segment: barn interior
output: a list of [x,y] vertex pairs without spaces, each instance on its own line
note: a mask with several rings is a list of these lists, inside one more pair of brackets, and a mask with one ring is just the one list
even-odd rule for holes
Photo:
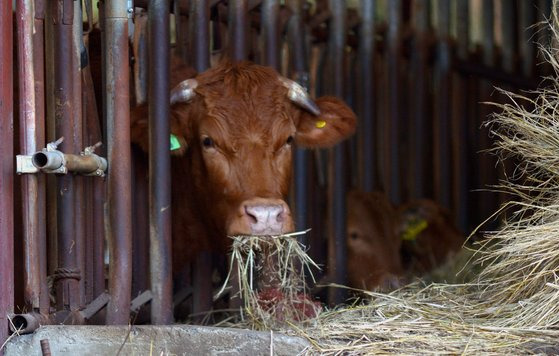
[[[548,23],[555,5],[552,0],[222,0],[126,1],[94,0],[14,0],[0,5],[0,102],[1,135],[0,224],[0,346],[13,335],[31,333],[46,324],[110,325],[191,323],[212,325],[224,322],[241,304],[237,298],[212,299],[225,280],[229,263],[226,255],[203,253],[177,277],[170,274],[171,218],[165,211],[173,191],[168,183],[172,161],[168,146],[168,79],[178,61],[202,73],[225,58],[245,60],[271,67],[304,87],[313,98],[329,94],[343,99],[357,115],[357,132],[348,140],[330,149],[296,149],[293,154],[293,173],[289,199],[296,230],[308,232],[297,237],[319,269],[313,271],[315,281],[307,279],[312,297],[326,308],[353,302],[354,293],[331,284],[388,292],[417,277],[453,282],[457,271],[448,265],[464,261],[460,246],[483,241],[482,235],[499,229],[505,217],[493,214],[514,197],[499,186],[517,173],[514,159],[502,162],[493,150],[498,138],[488,120],[503,108],[488,103],[509,103],[511,97],[497,88],[530,96],[554,71],[538,48],[556,44]],[[370,265],[374,253],[358,261],[351,247],[358,235],[351,228],[375,230],[366,221],[382,221],[398,224],[396,259],[401,266],[389,271],[386,260]],[[91,167],[80,161],[74,174],[32,168],[36,153],[56,150],[57,146],[47,146],[63,137],[59,150],[83,158],[86,147],[97,158]],[[148,155],[129,141],[130,110],[143,102],[154,108],[153,144]],[[428,204],[441,220],[432,241],[415,239],[435,224],[422,217],[410,226],[406,217]],[[426,263],[417,258],[417,241],[442,248],[442,258],[430,256]],[[383,197],[354,206],[347,194],[377,195]],[[369,284],[355,274],[387,269],[385,274]],[[350,225],[352,206],[358,213]],[[376,250],[387,255],[384,244]]]

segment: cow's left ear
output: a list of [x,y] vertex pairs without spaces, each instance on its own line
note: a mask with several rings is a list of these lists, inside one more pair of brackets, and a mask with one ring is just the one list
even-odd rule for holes
[[335,97],[325,96],[319,98],[315,101],[320,111],[320,115],[315,115],[307,111],[302,110],[297,128],[296,140],[297,144],[302,146],[323,148],[332,146],[350,136],[355,132],[356,122],[356,115],[343,101]]

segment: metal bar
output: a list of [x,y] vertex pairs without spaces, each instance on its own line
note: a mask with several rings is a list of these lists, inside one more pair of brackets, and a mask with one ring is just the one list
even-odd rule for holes
[[387,179],[384,183],[392,202],[396,204],[400,204],[402,197],[401,189],[402,181],[400,169],[401,162],[400,141],[399,137],[401,124],[400,79],[400,55],[401,51],[400,47],[402,2],[398,0],[389,1],[388,8],[388,27],[386,55],[386,67],[388,90],[388,112],[387,119],[390,121],[384,124],[386,130],[383,150],[385,158],[384,167]]
[[151,0],[148,10],[148,19],[149,83],[148,91],[149,113],[149,177],[150,221],[150,242],[151,290],[153,294],[153,299],[151,303],[152,324],[169,324],[173,321],[172,304],[171,251],[171,237],[170,156],[168,147],[169,137],[169,46],[169,0]]
[[229,39],[228,43],[229,49],[229,57],[236,61],[246,60],[248,55],[248,0],[230,0],[228,7],[228,25]]
[[[470,174],[468,167],[468,133],[469,115],[468,100],[471,95],[466,89],[468,86],[468,81],[465,76],[460,73],[456,73],[453,68],[454,74],[452,81],[451,99],[452,115],[451,121],[452,141],[452,156],[454,157],[453,172],[453,189],[454,193],[453,200],[453,206],[454,218],[459,228],[463,232],[469,231],[469,216],[468,206]],[[462,14],[457,19],[457,57],[461,60],[465,60],[468,58],[470,37],[469,34],[469,21],[470,17],[469,6],[469,0],[459,0],[457,4],[457,13]]]
[[[20,150],[21,154],[28,155],[37,150],[35,107],[35,87],[33,57],[33,28],[34,22],[33,5],[30,0],[17,0],[16,5],[16,23],[18,35],[18,63],[19,88]],[[40,222],[38,220],[39,214],[37,202],[38,198],[38,176],[33,174],[26,174],[21,177],[22,211],[23,224],[22,222],[24,259],[24,297],[26,306],[33,310],[39,309],[40,286],[39,229]]]
[[[67,153],[78,153],[83,147],[82,86],[81,57],[83,34],[83,21],[79,20],[73,22],[72,35],[73,48],[71,69],[73,80],[73,93],[74,125],[73,129],[74,139],[74,146],[72,152]],[[79,309],[83,308],[86,302],[85,291],[86,275],[85,242],[85,221],[84,187],[85,183],[83,177],[75,176],[75,230],[76,256],[79,268],[82,272],[82,277],[79,281],[79,296],[80,294]],[[81,1],[77,1],[74,6],[74,19],[82,19]],[[78,159],[71,163],[77,163],[78,168],[83,168],[82,160]]]
[[450,58],[449,35],[450,5],[448,1],[439,1],[437,4],[438,20],[438,41],[436,51],[436,59],[434,85],[437,91],[435,98],[435,119],[433,124],[434,150],[434,188],[435,198],[443,207],[450,208],[451,203],[450,198],[451,167],[450,146],[450,98],[449,94],[450,88]]
[[519,47],[521,57],[522,71],[523,75],[529,77],[533,75],[534,71],[535,59],[536,53],[534,41],[535,29],[531,26],[536,22],[535,13],[535,4],[531,1],[518,1],[518,12],[520,17],[518,33],[520,38],[519,43]]
[[[54,57],[55,71],[54,75],[55,117],[55,129],[57,137],[66,137],[61,149],[71,152],[74,147],[73,79],[71,70],[72,56],[72,40],[73,8],[74,2],[70,0],[59,0],[51,2],[54,39]],[[57,310],[77,310],[79,303],[79,290],[78,282],[80,272],[78,268],[75,246],[75,187],[73,175],[65,175],[57,178],[57,198],[58,264],[55,274],[61,277],[56,278]]]
[[[1,247],[0,252],[0,300],[0,344],[4,343],[8,336],[8,326],[7,315],[13,312],[14,302],[14,277],[13,244],[14,228],[13,193],[14,173],[13,142],[14,138],[13,125],[13,51],[12,14],[12,1],[1,1],[0,6],[0,78],[3,78],[0,82],[0,243]],[[0,349],[0,355],[4,353]]]
[[[340,144],[330,150],[329,179],[329,189],[330,205],[329,218],[330,223],[329,242],[329,263],[335,283],[345,284],[347,251],[346,242],[346,202],[345,198],[346,190],[346,168],[345,149],[344,145]],[[346,33],[346,1],[329,0],[329,7],[333,15],[330,21],[329,36],[329,66],[332,80],[330,89],[333,95],[344,98],[344,56]],[[331,288],[328,298],[330,303],[338,304],[344,300],[345,294],[341,288]]]
[[[209,68],[210,64],[210,42],[209,37],[210,23],[210,3],[206,0],[191,2],[189,23],[191,27],[190,32],[192,47],[190,51],[193,56],[193,65],[197,72],[202,72]],[[211,275],[213,267],[211,255],[208,251],[204,251],[197,255],[193,272],[193,284],[194,288],[193,295],[193,313],[201,316],[197,318],[201,321],[205,312],[210,311],[212,304],[212,288]]]
[[193,66],[197,72],[202,72],[209,68],[210,64],[210,42],[209,38],[210,24],[210,5],[208,0],[199,0],[190,3],[189,33],[191,37],[190,42],[192,47],[189,52],[194,55]]
[[358,164],[360,170],[359,185],[363,191],[370,192],[374,190],[377,183],[378,175],[376,142],[375,115],[375,65],[374,61],[375,49],[375,0],[361,0],[360,5],[361,23],[359,29],[359,47],[358,51],[359,65],[359,75],[358,106],[360,113],[361,123],[359,131],[359,160]]
[[109,267],[109,293],[111,297],[107,307],[107,324],[128,324],[130,315],[132,250],[131,161],[130,133],[128,33],[128,13],[127,2],[119,0],[108,0],[105,5],[105,20],[106,89],[107,149],[109,165],[108,186],[108,223],[109,229],[108,234],[110,262]]
[[[278,70],[280,66],[279,47],[280,38],[279,35],[279,0],[263,0],[261,13],[262,19],[261,24],[262,38],[264,51],[263,54],[264,58],[263,63]],[[298,41],[303,42],[302,37]]]
[[[44,43],[45,17],[45,10],[46,4],[44,0],[35,0],[34,6],[35,10],[33,41],[33,45],[35,90],[35,101],[36,133],[37,147],[44,147],[46,139],[45,114],[45,47]],[[40,285],[39,308],[40,313],[45,314],[49,314],[50,304],[50,298],[47,281],[47,251],[46,228],[46,177],[39,175],[38,180],[38,191],[37,198],[39,229],[38,240],[39,238],[39,275]]]

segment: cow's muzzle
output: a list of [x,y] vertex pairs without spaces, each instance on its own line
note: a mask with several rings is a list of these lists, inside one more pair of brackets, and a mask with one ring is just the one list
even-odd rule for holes
[[229,225],[227,234],[231,236],[236,235],[279,235],[293,231],[293,223],[290,210],[287,204],[282,199],[274,199],[254,198],[241,203],[237,213]]

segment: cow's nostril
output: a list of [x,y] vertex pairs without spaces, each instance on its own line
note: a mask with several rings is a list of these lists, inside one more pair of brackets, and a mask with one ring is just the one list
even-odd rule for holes
[[258,219],[256,215],[256,214],[251,213],[251,209],[247,206],[245,206],[245,212],[249,219],[252,225],[258,223]]

